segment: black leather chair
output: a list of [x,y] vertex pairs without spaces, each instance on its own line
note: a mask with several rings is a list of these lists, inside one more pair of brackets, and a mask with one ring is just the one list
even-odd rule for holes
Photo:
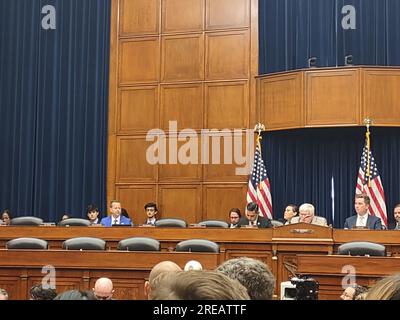
[[6,248],[9,249],[48,249],[48,242],[44,240],[37,238],[21,237],[23,238],[18,238],[10,240],[6,243]]
[[160,242],[155,239],[146,237],[133,237],[125,239],[124,239],[118,242],[117,250],[134,251],[160,251],[161,247],[160,246]]
[[227,222],[219,220],[207,220],[199,222],[199,225],[207,227],[218,228],[228,228],[229,226],[229,224]]
[[171,218],[165,218],[163,219],[156,220],[155,225],[157,227],[179,227],[183,228],[187,227],[187,222],[181,219]]
[[271,219],[273,220],[270,220],[271,223],[273,227],[277,227],[282,226],[285,224],[281,222],[282,221]]
[[91,237],[75,237],[77,238],[72,238],[64,241],[63,244],[63,249],[72,250],[105,250],[106,248],[106,243],[103,239]]
[[179,252],[211,252],[218,253],[220,252],[220,248],[218,244],[212,241],[204,239],[189,239],[191,240],[187,240],[179,242],[176,247],[176,251]]
[[384,246],[380,244],[371,242],[363,241],[356,241],[354,242],[350,242],[343,244],[338,247],[338,254],[340,255],[363,256],[384,256],[386,255],[386,251],[385,246]]
[[90,221],[86,219],[78,218],[68,218],[70,219],[66,219],[59,222],[58,226],[90,226]]
[[22,217],[17,217],[10,220],[10,225],[28,226],[32,226],[39,225],[43,224],[43,219],[37,217],[31,216],[20,216]]

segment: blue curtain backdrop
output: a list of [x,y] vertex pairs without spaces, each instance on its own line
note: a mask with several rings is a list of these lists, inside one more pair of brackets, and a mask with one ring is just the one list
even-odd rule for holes
[[[64,212],[76,217],[85,216],[85,207],[90,203],[95,203],[104,214],[106,206],[106,183],[108,88],[109,37],[111,4],[109,0],[1,0],[0,6],[0,120],[2,131],[0,138],[0,181],[1,185],[0,209],[9,208],[14,216],[33,215],[41,217],[47,221],[58,221]],[[44,30],[40,22],[44,16],[41,12],[44,5],[53,5],[56,10],[56,30]]]
[[[355,65],[400,65],[400,7],[400,1],[396,0],[259,0],[259,73],[262,74],[295,69],[305,68],[309,57],[318,57],[317,65],[321,67],[332,66],[343,66],[345,55],[353,55],[353,61]],[[346,5],[354,5],[356,16],[356,29],[342,29],[342,19],[347,14],[342,14],[342,8]]]
[[[357,128],[346,128],[302,129],[286,131],[269,132],[263,135],[262,144],[262,150],[271,184],[274,218],[283,218],[283,211],[287,204],[292,203],[299,205],[305,202],[314,203],[316,210],[316,214],[326,217],[329,223],[338,228],[343,228],[345,219],[354,214],[354,198],[356,181],[365,140],[365,128],[355,127]],[[393,208],[395,204],[400,203],[400,139],[400,128],[381,128],[371,127],[371,148],[379,170],[384,188],[389,222],[393,222]],[[333,180],[334,202],[334,212],[332,208],[332,178]]]

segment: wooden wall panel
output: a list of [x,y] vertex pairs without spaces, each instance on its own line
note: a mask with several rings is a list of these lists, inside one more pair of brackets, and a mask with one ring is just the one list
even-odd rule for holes
[[126,209],[130,217],[135,225],[144,223],[146,217],[144,209],[144,205],[149,202],[156,202],[157,198],[156,191],[156,187],[155,183],[150,185],[121,185],[117,186],[116,194],[116,198],[121,202],[122,207]]
[[118,133],[123,133],[146,132],[151,129],[159,127],[158,118],[159,115],[158,110],[158,86],[144,86],[142,87],[137,87],[123,88],[120,90],[119,101],[119,108],[117,114],[117,127]]
[[165,140],[167,145],[173,145],[177,147],[167,148],[166,158],[167,160],[167,164],[159,164],[159,182],[184,182],[201,182],[202,178],[201,153],[201,139],[198,138],[198,135],[190,135],[182,142],[183,136],[171,135]]
[[207,83],[205,89],[205,103],[206,107],[205,128],[212,128],[221,129],[230,128],[247,128],[249,125],[249,118],[250,114],[249,105],[249,92],[247,80],[242,82],[233,82],[211,83]]
[[140,34],[156,34],[159,30],[159,0],[120,0],[120,34],[123,36],[135,35]]
[[204,26],[204,0],[162,0],[162,33],[174,32],[178,32],[199,31],[203,30]]
[[[167,160],[169,160],[169,130],[193,129],[199,134],[204,128],[217,129],[247,129],[260,120],[255,118],[255,77],[258,71],[258,0],[112,0],[110,48],[109,142],[107,189],[107,200],[121,197],[122,205],[135,215],[138,209],[141,215],[146,194],[155,195],[158,204],[175,214],[175,206],[180,205],[179,200],[183,197],[185,205],[189,210],[178,211],[190,222],[197,222],[203,215],[203,184],[219,184],[246,183],[248,177],[236,175],[237,164],[208,165],[202,163],[201,137],[198,146],[197,164],[149,164],[146,158],[146,150],[162,138],[166,141]],[[170,128],[170,121],[177,121],[177,127]],[[180,141],[177,146],[185,145],[187,141]],[[145,141],[145,134],[150,140]],[[156,157],[161,154],[154,152]]]
[[302,109],[303,103],[303,98],[302,73],[293,73],[284,75],[273,76],[259,80],[258,94],[260,119],[260,121],[266,125],[267,129],[276,129],[302,126],[304,122]]
[[229,209],[236,207],[240,209],[243,214],[246,202],[247,184],[236,184],[232,185],[224,184],[222,185],[204,185],[203,190],[203,200],[204,198],[203,207],[203,220],[212,219],[216,219],[226,221],[228,221],[229,213]]
[[159,57],[160,53],[158,36],[155,38],[150,38],[121,41],[120,56],[120,66],[119,71],[121,84],[127,84],[153,82],[157,82],[159,78]]
[[189,34],[191,35],[177,36],[164,36],[162,40],[162,56],[161,60],[162,80],[163,82],[184,80],[188,81],[195,80],[202,80],[204,77],[204,42],[202,34]]
[[154,182],[157,178],[157,166],[147,163],[146,154],[148,148],[151,144],[151,142],[146,141],[144,137],[138,137],[120,137],[117,142],[117,167],[116,171],[117,182],[123,183],[130,182]]
[[335,70],[306,72],[306,126],[337,125],[356,125],[359,121],[360,99],[360,75],[357,69],[342,70]]
[[369,118],[373,120],[373,125],[390,125],[399,126],[400,118],[400,108],[399,104],[400,98],[400,70],[381,70],[368,69],[364,70],[363,107],[363,114],[361,121],[365,118]]
[[172,85],[161,85],[161,104],[160,108],[161,128],[168,131],[170,125],[169,121],[177,121],[177,130],[187,129],[199,129],[203,128],[203,85],[200,83],[188,83],[190,84]]
[[247,31],[234,31],[230,32],[224,32],[210,33],[206,34],[206,80],[229,79],[241,79],[249,77],[249,39]]
[[159,198],[160,208],[163,218],[169,217],[174,218],[180,218],[186,220],[187,223],[194,223],[199,221],[202,217],[201,206],[201,185],[159,185]]
[[[251,156],[253,151],[247,151],[251,146],[251,144],[247,142],[247,138],[245,134],[235,134],[232,132],[227,131],[208,135],[207,141],[203,143],[204,149],[208,150],[208,156],[203,156],[204,172],[204,181],[210,182],[227,181],[247,181],[247,175],[249,171],[244,170],[247,161],[249,169],[251,165]],[[207,138],[203,137],[203,141]]]
[[206,21],[206,26],[207,30],[218,29],[239,28],[244,27],[248,27],[250,23],[250,0],[207,0],[206,2],[207,12]]

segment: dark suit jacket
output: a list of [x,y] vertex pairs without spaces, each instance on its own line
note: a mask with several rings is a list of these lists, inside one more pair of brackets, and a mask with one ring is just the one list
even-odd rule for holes
[[[265,217],[258,216],[257,223],[258,228],[268,228],[272,227],[272,225],[269,219],[263,218]],[[238,226],[239,227],[243,225],[249,225],[249,221],[246,217],[242,217],[239,221]]]
[[[382,226],[381,219],[378,217],[370,215],[368,215],[366,227],[369,229],[374,230],[382,230]],[[346,229],[351,229],[355,227],[356,226],[357,218],[357,214],[346,219],[344,227]]]

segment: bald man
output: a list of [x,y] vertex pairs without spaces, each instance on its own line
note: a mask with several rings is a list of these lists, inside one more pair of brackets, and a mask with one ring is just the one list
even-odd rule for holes
[[145,295],[149,300],[149,296],[151,293],[151,289],[154,285],[154,281],[161,273],[165,272],[169,272],[182,271],[182,269],[175,263],[171,261],[162,261],[154,266],[151,271],[149,275],[149,280],[145,282],[144,287]]
[[108,278],[102,277],[104,278],[99,278],[96,282],[94,288],[93,287],[93,292],[97,300],[108,300],[112,299],[113,293],[114,293],[112,281]]

